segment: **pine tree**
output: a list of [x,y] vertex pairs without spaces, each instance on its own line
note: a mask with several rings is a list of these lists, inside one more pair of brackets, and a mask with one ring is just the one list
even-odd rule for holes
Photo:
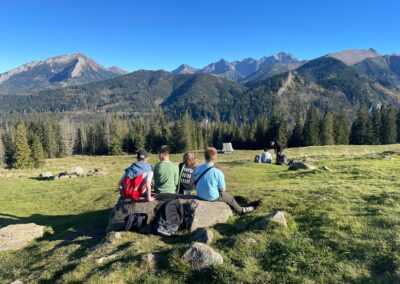
[[376,109],[373,110],[372,115],[372,120],[371,118],[373,129],[373,144],[381,144],[382,132],[382,122],[381,109],[376,108]]
[[181,124],[183,139],[183,143],[184,145],[182,150],[185,151],[191,150],[193,147],[193,123],[190,116],[188,112],[185,112],[185,113],[182,119]]
[[320,145],[320,116],[318,111],[315,107],[311,107],[307,113],[303,129],[303,137],[304,145],[307,146],[311,146]]
[[334,120],[334,140],[336,145],[345,145],[349,144],[349,126],[347,117],[345,112],[343,111],[342,111],[335,115]]
[[397,142],[399,142],[400,144],[400,111],[398,111],[397,116],[397,133],[398,131],[397,136]]
[[86,145],[85,140],[85,133],[82,125],[77,130],[76,141],[75,139],[74,153],[77,154],[84,154],[85,152]]
[[3,132],[0,128],[0,167],[3,167],[5,164],[5,146],[3,142]]
[[397,114],[395,109],[391,107],[387,109],[386,108],[382,116],[382,131],[381,142],[384,144],[392,144],[396,143],[397,137],[397,127],[396,122]]
[[373,135],[373,127],[371,119],[369,115],[369,113],[368,108],[366,104],[361,104],[357,112],[357,115],[355,120],[353,123],[351,132],[350,143],[359,145],[366,144],[371,144],[374,142]]
[[321,125],[321,144],[324,145],[333,145],[334,143],[334,124],[333,117],[332,113],[328,112],[326,112],[322,120]]
[[41,144],[39,136],[35,135],[34,134],[32,138],[31,149],[31,158],[33,167],[37,168],[41,168],[44,166],[45,162],[45,153],[42,144]]
[[303,126],[301,122],[300,116],[297,117],[296,122],[289,140],[288,142],[288,146],[291,147],[299,147],[303,145]]
[[268,141],[266,141],[268,128],[268,121],[266,116],[264,115],[263,115],[259,117],[256,122],[255,139],[255,147],[258,149],[264,148],[267,145]]
[[28,142],[27,132],[25,124],[23,122],[19,122],[16,127],[15,131],[15,135],[13,148],[13,153],[10,166],[13,168],[19,169],[28,168],[32,166],[31,159],[31,151]]

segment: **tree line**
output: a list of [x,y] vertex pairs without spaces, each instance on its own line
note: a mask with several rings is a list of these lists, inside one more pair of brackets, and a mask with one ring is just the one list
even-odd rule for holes
[[279,139],[289,147],[324,145],[365,144],[389,144],[400,142],[400,113],[392,107],[383,107],[371,109],[365,104],[361,104],[352,125],[345,111],[334,114],[329,112],[321,113],[316,107],[311,107],[304,116],[299,114],[294,123],[289,123],[285,117],[277,111],[273,110],[267,115],[260,115],[253,123],[245,122],[239,123],[235,121],[226,122],[212,121],[194,121],[189,114],[185,113],[180,120],[170,121],[161,113],[152,118],[124,118],[110,117],[96,121],[79,121],[67,118],[59,119],[39,119],[28,121],[6,121],[0,123],[0,165],[10,168],[43,168],[46,158],[60,158],[75,154],[80,155],[117,155],[125,153],[130,154],[143,148],[155,154],[161,145],[168,144],[174,153],[202,149],[207,146],[213,146],[221,150],[223,142],[232,142],[235,149],[260,149],[268,146],[269,142],[275,139]]

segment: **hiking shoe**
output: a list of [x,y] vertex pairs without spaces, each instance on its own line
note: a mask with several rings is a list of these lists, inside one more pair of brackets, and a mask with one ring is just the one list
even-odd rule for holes
[[248,207],[242,207],[242,214],[246,214],[250,212],[254,211],[254,207],[250,206]]

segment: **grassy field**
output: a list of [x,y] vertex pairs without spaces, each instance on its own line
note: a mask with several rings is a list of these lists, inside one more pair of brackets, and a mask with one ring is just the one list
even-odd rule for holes
[[[231,155],[221,155],[218,165],[225,173],[228,189],[232,194],[242,196],[249,200],[261,200],[262,204],[255,212],[244,217],[236,216],[227,224],[218,225],[213,228],[216,236],[211,245],[224,257],[224,263],[202,271],[193,271],[180,260],[181,255],[190,245],[190,235],[185,232],[171,238],[127,232],[123,232],[121,239],[112,238],[104,233],[110,211],[117,199],[116,184],[123,171],[132,161],[133,156],[94,157],[78,156],[47,161],[46,169],[56,173],[73,166],[81,166],[87,171],[96,167],[106,167],[108,174],[103,176],[51,181],[41,181],[31,178],[38,176],[41,170],[18,171],[0,170],[0,227],[11,224],[32,222],[47,226],[47,234],[22,250],[0,254],[0,283],[7,283],[19,279],[26,283],[80,282],[97,283],[341,283],[400,283],[400,145],[382,146],[354,146],[312,147],[286,150],[288,158],[300,160],[308,156],[319,169],[315,171],[288,171],[287,167],[252,163],[254,151],[238,151]],[[274,210],[284,211],[288,221],[288,229],[272,225],[260,231],[254,224],[259,218]],[[157,256],[156,266],[148,265],[141,257],[150,252]],[[180,159],[179,155],[173,157],[174,162]],[[101,262],[99,258],[110,256]],[[324,164],[330,170],[323,170]],[[152,155],[152,163],[157,158]]]

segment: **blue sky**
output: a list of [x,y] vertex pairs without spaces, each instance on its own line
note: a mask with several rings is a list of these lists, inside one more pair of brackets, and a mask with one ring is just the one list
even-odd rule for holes
[[372,47],[382,53],[400,52],[400,1],[396,0],[338,0],[334,1],[318,0],[300,0],[228,1],[188,0],[184,1],[172,0],[144,0],[140,1],[116,0],[112,1],[100,0],[64,0],[17,0],[7,1],[0,2],[0,73],[34,60],[39,60],[58,55],[80,52],[85,54],[107,67],[115,65],[130,71],[141,69],[173,69],[184,62],[197,68],[222,58],[230,60],[268,55],[283,51],[289,52],[301,59],[310,59],[333,51],[351,48],[367,48]]

